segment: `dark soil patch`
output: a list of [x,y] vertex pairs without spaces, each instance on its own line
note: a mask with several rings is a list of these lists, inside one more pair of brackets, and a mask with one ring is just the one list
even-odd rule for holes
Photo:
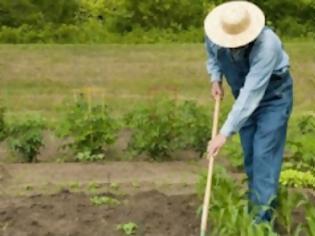
[[69,236],[120,236],[124,234],[116,229],[116,225],[131,222],[138,224],[138,229],[135,235],[142,236],[194,236],[198,234],[199,224],[199,217],[195,214],[200,203],[194,195],[170,196],[154,191],[139,193],[133,196],[123,197],[117,197],[122,203],[116,207],[110,206],[95,206],[90,201],[90,196],[83,194],[73,194],[66,191],[53,195],[39,195],[31,197],[0,198],[0,235],[7,236]]

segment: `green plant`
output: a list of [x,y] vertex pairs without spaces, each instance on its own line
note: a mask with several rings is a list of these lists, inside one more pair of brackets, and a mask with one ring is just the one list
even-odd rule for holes
[[68,184],[70,189],[79,189],[81,185],[79,182],[71,182]]
[[190,101],[186,101],[181,104],[179,104],[177,109],[178,111],[178,125],[180,130],[180,134],[181,144],[184,148],[191,148],[200,153],[200,157],[204,153],[207,147],[208,143],[211,138],[211,120],[209,115],[203,107],[197,105],[196,102]]
[[100,190],[102,186],[102,185],[101,183],[91,182],[89,184],[88,182],[87,188],[88,192],[90,192],[94,194],[98,192],[98,190]]
[[4,120],[6,109],[5,107],[0,106],[0,141],[4,140],[6,137],[6,131],[7,133],[6,127],[5,120]]
[[280,183],[285,186],[293,187],[298,188],[311,188],[315,189],[315,176],[311,175],[313,174],[309,172],[304,172],[291,169],[286,170],[282,171],[280,178]]
[[243,153],[239,137],[235,137],[232,137],[228,144],[222,151],[222,154],[227,157],[231,165],[239,170],[243,170]]
[[298,121],[297,125],[301,134],[305,135],[306,134],[314,134],[315,132],[315,113],[308,113],[310,114],[305,114],[300,117]]
[[[229,176],[224,168],[219,166],[216,166],[213,177],[212,188],[213,194],[211,198],[211,203],[209,211],[209,223],[211,226],[211,231],[210,235],[225,235],[229,236],[240,235],[246,235],[250,236],[259,235],[263,236],[268,235],[272,236],[276,235],[269,224],[259,224],[257,225],[253,223],[254,219],[254,215],[248,213],[248,202],[245,198],[245,191]],[[206,183],[206,173],[201,174],[197,185],[197,194],[201,199],[203,196]]]
[[91,154],[91,151],[84,151],[86,152],[81,152],[76,155],[76,160],[82,162],[86,161],[90,162],[104,160],[104,154]]
[[90,201],[95,205],[99,206],[99,205],[116,206],[120,204],[120,201],[114,198],[107,196],[94,196],[90,198]]
[[292,125],[288,140],[288,152],[289,156],[288,160],[295,165],[295,168],[300,169],[301,165],[305,165],[306,164],[312,167],[315,167],[315,147],[313,143],[313,138],[315,134],[315,115],[312,113],[308,114],[304,114],[292,123]]
[[38,154],[40,149],[43,145],[43,129],[45,128],[44,121],[40,116],[27,116],[23,119],[15,119],[11,121],[8,125],[8,143],[11,150],[19,154],[25,161],[29,162],[36,161],[36,157]]
[[185,101],[181,103],[173,100],[168,100],[162,99],[151,104],[140,107],[126,116],[127,123],[132,129],[133,134],[128,149],[140,154],[145,152],[149,153],[152,158],[156,160],[165,158],[169,158],[172,152],[179,149],[192,149],[200,153],[201,156],[206,149],[207,144],[211,137],[210,120],[209,115],[203,107],[198,106],[195,102],[189,101]]
[[128,114],[126,118],[127,123],[132,129],[132,135],[131,140],[129,144],[129,149],[139,154],[146,152],[148,152],[152,158],[156,160],[158,159],[165,158],[170,156],[170,152],[174,151],[178,146],[179,128],[178,130],[176,111],[176,105],[174,101],[167,100],[163,100],[156,103],[150,106],[143,106]]
[[312,236],[315,235],[315,209],[313,205],[309,205],[307,208],[306,219],[307,222],[306,227],[308,234],[306,234]]
[[118,190],[120,187],[118,183],[113,182],[111,183],[110,184],[110,188],[114,190]]
[[305,207],[305,206],[307,202],[306,197],[302,194],[298,192],[290,191],[286,188],[281,188],[279,194],[278,203],[277,218],[282,225],[286,230],[286,232],[290,235],[299,228],[299,226],[294,229],[294,223],[293,225],[294,220],[293,215],[294,217],[294,211],[297,209]]
[[138,228],[138,225],[136,223],[130,222],[129,223],[121,224],[117,225],[117,230],[120,230],[125,233],[124,234],[129,236],[130,235],[134,235],[136,232]]
[[76,103],[71,105],[67,110],[68,111],[64,120],[58,132],[61,137],[71,137],[72,140],[66,146],[71,148],[77,153],[77,160],[81,161],[82,160],[89,161],[100,160],[104,158],[103,154],[105,144],[109,145],[114,143],[117,137],[118,130],[119,126],[115,119],[110,115],[108,107],[104,105],[93,105],[86,99],[84,95],[81,95]]

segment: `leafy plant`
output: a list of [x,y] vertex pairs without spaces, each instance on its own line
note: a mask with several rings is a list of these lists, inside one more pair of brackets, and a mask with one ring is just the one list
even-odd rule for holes
[[177,122],[176,105],[174,101],[167,101],[163,100],[165,101],[155,103],[151,106],[143,106],[128,114],[126,118],[127,124],[131,127],[133,132],[129,146],[129,150],[134,151],[139,154],[146,152],[155,160],[168,157],[170,156],[170,152],[175,150],[178,146],[179,131]]
[[40,116],[26,116],[26,118],[13,120],[8,126],[8,143],[11,150],[19,154],[26,162],[30,162],[35,161],[40,149],[43,145],[43,130],[45,126],[44,121]]
[[110,188],[114,190],[118,190],[120,187],[118,183],[113,182],[111,183],[110,184]]
[[120,201],[114,198],[107,196],[94,196],[90,198],[90,200],[93,204],[98,206],[101,205],[116,206],[120,204]]
[[88,183],[88,186],[87,187],[89,192],[93,193],[98,192],[96,191],[102,187],[102,184],[100,183],[95,182],[91,181],[93,182]]
[[6,131],[7,133],[6,127],[5,120],[4,120],[6,109],[5,107],[0,106],[0,141],[4,140],[6,137]]
[[315,235],[315,209],[313,205],[309,205],[307,208],[306,216],[306,220],[307,222],[306,227],[308,234],[308,235],[312,236]]
[[104,160],[104,154],[91,154],[91,151],[84,151],[86,152],[81,152],[77,154],[76,159],[78,161],[82,162],[86,161],[91,162],[95,161]]
[[290,235],[294,232],[294,226],[293,222],[294,210],[296,209],[305,207],[306,203],[307,203],[306,198],[303,194],[297,192],[289,191],[288,189],[282,188],[281,189],[279,195],[279,206],[277,212],[277,218],[285,228],[287,233]]
[[136,232],[138,228],[138,225],[136,223],[130,222],[129,223],[123,224],[121,224],[117,225],[117,230],[119,230],[123,231],[125,235],[129,236],[130,235],[134,235]]
[[197,105],[196,102],[186,101],[178,106],[178,117],[179,123],[178,125],[180,129],[180,139],[182,139],[182,146],[186,148],[191,148],[200,153],[200,157],[204,153],[207,147],[208,143],[211,138],[211,120],[209,115],[204,108]]
[[[225,168],[217,166],[215,169],[213,177],[212,190],[214,193],[211,199],[211,205],[209,211],[209,223],[211,226],[211,235],[225,235],[229,236],[238,235],[259,235],[263,236],[268,235],[276,235],[269,224],[254,224],[254,215],[249,213],[248,202],[245,198],[245,193],[237,183],[227,174]],[[206,183],[206,174],[202,174],[197,185],[197,191],[198,195],[202,198]]]
[[171,153],[172,152],[178,149],[192,149],[200,153],[201,156],[206,149],[207,144],[211,137],[210,118],[208,114],[203,107],[198,106],[195,102],[187,101],[180,103],[173,100],[161,100],[155,103],[143,106],[128,114],[126,118],[127,123],[132,129],[133,134],[129,145],[129,149],[139,154],[146,152],[154,159],[156,160],[164,158],[169,158]]
[[303,172],[291,169],[286,170],[282,171],[280,178],[280,183],[285,186],[291,187],[314,188],[315,190],[315,176],[314,176],[309,172]]
[[243,153],[239,137],[234,136],[234,137],[231,138],[228,145],[226,145],[222,151],[223,155],[227,157],[231,165],[239,170],[243,170]]
[[105,144],[109,145],[114,143],[117,138],[118,128],[118,124],[114,118],[109,113],[108,107],[104,105],[92,105],[82,94],[77,102],[69,107],[65,118],[59,130],[59,135],[62,137],[70,137],[72,140],[66,145],[74,150],[77,154],[77,160],[85,160],[87,161],[100,160],[104,158],[101,154],[103,153]]
[[292,122],[292,125],[288,140],[288,145],[289,161],[295,164],[296,168],[298,168],[302,165],[307,164],[313,168],[315,165],[315,146],[313,140],[315,133],[315,115],[312,113],[303,115],[294,122]]
[[315,132],[315,114],[313,113],[309,113],[311,114],[305,114],[300,117],[298,121],[298,127],[301,133],[301,134],[305,135],[306,134],[314,134]]

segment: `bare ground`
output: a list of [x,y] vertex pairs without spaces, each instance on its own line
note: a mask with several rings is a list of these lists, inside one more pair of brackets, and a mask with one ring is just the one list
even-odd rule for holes
[[[111,162],[103,164],[82,164],[70,163],[56,164],[52,163],[30,164],[6,164],[0,165],[0,182],[1,186],[0,205],[0,236],[48,236],[52,235],[61,236],[65,235],[86,236],[119,236],[124,234],[117,229],[117,225],[132,222],[139,226],[136,235],[157,236],[188,236],[197,234],[199,226],[199,219],[196,212],[201,203],[194,193],[199,172],[206,163],[187,163],[181,162],[159,163],[137,162]],[[113,197],[122,203],[117,206],[94,206],[89,199],[94,195],[109,196]]]

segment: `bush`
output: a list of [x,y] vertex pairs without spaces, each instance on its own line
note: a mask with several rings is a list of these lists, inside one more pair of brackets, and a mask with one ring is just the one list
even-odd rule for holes
[[288,141],[289,161],[296,164],[296,169],[301,165],[307,164],[313,169],[315,165],[315,148],[313,139],[315,134],[315,115],[311,113],[312,114],[306,114],[302,115],[295,121],[291,127],[290,132],[288,136]]
[[206,148],[211,137],[210,118],[203,108],[198,106],[195,102],[187,101],[181,103],[177,103],[173,100],[161,100],[152,104],[143,106],[128,114],[126,118],[128,124],[132,129],[133,134],[129,145],[129,149],[139,154],[144,153],[148,153],[153,159],[170,158],[171,152],[180,149],[192,149],[198,152],[202,155]]
[[176,105],[174,101],[162,101],[156,103],[151,106],[146,106],[140,107],[134,111],[128,114],[126,119],[128,124],[132,129],[133,133],[129,144],[129,148],[139,154],[146,152],[150,154],[153,159],[165,158],[170,156],[170,153],[178,148],[179,143],[178,140],[180,131],[178,125],[178,119],[176,111]]
[[180,138],[183,144],[182,144],[184,148],[191,148],[196,151],[200,153],[200,157],[204,153],[207,148],[209,140],[211,139],[211,120],[209,115],[204,108],[199,106],[194,102],[189,101],[185,101],[183,104],[179,105],[178,110],[178,115],[180,131]]
[[15,152],[20,156],[21,156],[24,161],[28,162],[32,162],[36,161],[36,157],[38,154],[40,149],[43,145],[43,130],[45,127],[44,120],[39,116],[27,116],[22,119],[15,119],[11,121],[8,125],[8,143],[11,150]]
[[77,157],[81,156],[84,160],[87,152],[89,157],[85,159],[90,159],[90,157],[101,157],[97,154],[102,154],[104,150],[104,144],[109,145],[114,143],[117,137],[118,129],[118,124],[110,114],[107,105],[92,105],[82,94],[77,102],[67,107],[68,112],[67,113],[64,120],[59,128],[58,133],[60,137],[68,137],[72,139],[66,146],[74,150],[77,155],[83,153]]

